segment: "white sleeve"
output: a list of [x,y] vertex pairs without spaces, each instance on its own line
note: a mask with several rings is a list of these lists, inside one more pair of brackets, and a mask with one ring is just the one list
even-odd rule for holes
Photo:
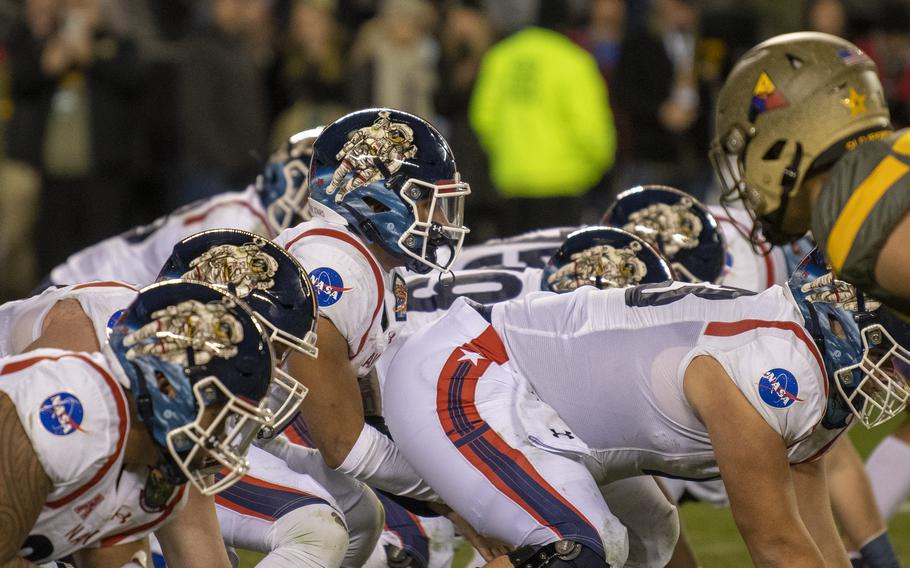
[[246,230],[268,236],[264,215],[248,188],[247,192],[222,194],[187,205],[146,225],[137,227],[120,235],[109,238],[74,254],[63,263],[52,270],[50,279],[56,284],[74,284],[96,280],[118,280],[142,286],[153,282],[173,248],[180,240],[203,230],[226,227]]
[[700,355],[707,355],[718,361],[749,402],[768,424],[781,436],[788,447],[808,435],[823,416],[827,398],[826,379],[821,374],[818,363],[809,355],[799,341],[787,341],[782,338],[769,335],[760,335],[750,341],[728,350],[716,345],[698,345],[683,360],[679,371],[682,376],[692,359]]
[[[394,494],[425,501],[441,502],[441,500],[402,456],[394,442],[371,426],[365,424],[357,440],[342,464],[335,471],[348,475],[372,487]],[[293,443],[285,436],[278,436],[266,442],[258,442],[258,446],[274,456],[284,461],[291,470],[300,473],[309,473],[313,467],[313,459],[325,464],[318,450]]]
[[390,493],[423,501],[442,502],[439,497],[417,473],[401,454],[392,440],[371,426],[365,424],[357,440],[345,459],[335,470],[351,476],[373,487]]

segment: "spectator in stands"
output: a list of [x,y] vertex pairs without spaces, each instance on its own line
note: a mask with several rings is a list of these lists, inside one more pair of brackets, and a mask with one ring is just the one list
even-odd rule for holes
[[806,30],[822,32],[850,39],[850,35],[848,31],[848,9],[842,0],[810,0],[806,4],[804,21]]
[[290,135],[315,125],[328,124],[344,114],[348,108],[345,102],[345,64],[344,39],[340,28],[334,19],[332,0],[295,0],[291,10],[285,43],[278,57],[273,74],[272,106],[279,113],[272,127],[271,147],[277,148],[280,141],[286,141]]
[[481,60],[493,41],[493,33],[485,14],[473,1],[452,2],[444,12],[438,27],[440,46],[439,79],[440,83],[435,96],[436,111],[445,119],[446,136],[456,156],[463,178],[470,181],[472,192],[471,198],[466,201],[466,218],[471,219],[471,232],[469,236],[475,243],[498,236],[499,200],[490,182],[486,157],[468,119],[468,108]]
[[41,272],[48,270],[75,250],[128,228],[127,212],[132,171],[134,131],[130,113],[142,80],[140,61],[133,41],[116,33],[109,25],[100,0],[27,0],[21,21],[13,31],[9,42],[12,70],[13,113],[8,131],[8,150],[10,158],[29,164],[42,173],[41,211],[35,238]]
[[896,129],[910,126],[910,6],[902,0],[886,0],[879,6],[876,26],[870,35],[857,40],[856,44],[875,61],[891,114],[892,123]]
[[211,0],[211,24],[188,37],[179,62],[177,112],[180,126],[181,184],[174,206],[240,187],[257,174],[263,157],[267,155],[267,134],[266,97],[264,81],[247,36],[249,23],[246,0]]
[[615,147],[615,131],[605,83],[592,56],[559,31],[571,16],[567,0],[549,0],[540,4],[537,26],[527,27],[493,46],[483,59],[470,106],[470,119],[489,157],[492,180],[500,195],[507,199],[501,226],[504,236],[540,226],[577,223],[581,213],[581,196],[601,181],[613,162]]
[[0,29],[0,274],[4,275],[0,280],[0,303],[25,296],[33,286],[36,275],[32,229],[37,209],[40,178],[36,169],[21,161],[7,159],[5,155],[5,127],[12,111],[9,60],[9,56],[2,39],[2,29]]
[[425,0],[383,0],[377,17],[365,23],[359,31],[350,54],[351,67],[348,77],[349,101],[353,107],[386,106],[410,112],[427,119],[432,119],[434,114],[433,95],[437,85],[436,56],[438,49],[431,32],[435,23],[435,14],[430,4]]
[[620,58],[615,76],[615,97],[619,106],[627,113],[631,128],[628,134],[632,139],[632,155],[619,174],[619,188],[643,183],[660,183],[682,188],[690,192],[701,193],[693,184],[698,162],[708,149],[696,147],[697,120],[707,118],[701,115],[699,88],[696,65],[696,51],[698,15],[696,0],[656,0],[652,5],[650,26],[644,32],[627,37],[620,50]]

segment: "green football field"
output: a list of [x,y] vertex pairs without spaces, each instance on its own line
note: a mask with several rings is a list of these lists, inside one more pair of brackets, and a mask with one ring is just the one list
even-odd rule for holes
[[[683,527],[703,568],[725,568],[751,565],[745,546],[735,527],[729,509],[718,509],[706,504],[685,504],[680,509]],[[905,507],[905,511],[898,514],[893,518],[889,526],[891,539],[904,566],[910,566],[910,509]],[[898,419],[871,432],[860,426],[853,429],[850,434],[864,458],[880,439],[901,421]],[[260,555],[241,552],[241,567],[252,567]],[[455,568],[463,568],[468,556],[466,552],[456,556]]]

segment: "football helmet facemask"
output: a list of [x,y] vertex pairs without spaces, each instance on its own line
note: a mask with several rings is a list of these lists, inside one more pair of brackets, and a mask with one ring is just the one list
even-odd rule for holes
[[293,256],[273,242],[249,232],[235,229],[214,229],[195,234],[178,243],[159,274],[159,280],[177,278],[204,282],[223,289],[243,300],[254,312],[260,323],[267,331],[274,350],[279,354],[268,396],[263,403],[268,421],[259,436],[270,438],[282,430],[295,416],[308,389],[282,368],[290,349],[314,359],[318,354],[316,328],[318,317],[316,295],[306,271]]
[[806,232],[787,234],[782,227],[788,202],[799,194],[805,180],[815,172],[824,171],[846,152],[854,148],[862,141],[887,135],[891,127],[889,111],[873,61],[853,44],[836,36],[815,32],[799,32],[777,36],[759,44],[744,54],[728,76],[718,96],[714,137],[709,155],[722,190],[722,205],[741,200],[753,219],[752,241],[759,242],[759,228],[769,242],[778,245],[798,239]]
[[[239,480],[250,468],[245,454],[265,421],[260,405],[268,390],[274,360],[267,335],[251,311],[241,300],[209,285],[181,280],[171,280],[144,287],[112,327],[108,349],[128,378],[139,416],[164,458],[161,468],[174,481],[188,480],[205,495],[217,494]],[[225,475],[211,485],[208,480],[214,470],[224,470]]]
[[830,428],[845,427],[851,414],[869,429],[899,414],[910,399],[910,353],[906,346],[910,345],[910,326],[848,284],[835,280],[817,247],[801,262],[788,281],[788,289],[803,317],[806,326],[823,356],[831,391],[823,424]]
[[308,214],[335,223],[346,225],[368,242],[377,244],[411,271],[424,274],[433,269],[447,270],[459,252],[468,229],[463,223],[464,198],[471,192],[468,184],[461,181],[452,152],[445,140],[434,127],[419,117],[393,109],[367,109],[344,116],[327,127],[315,141],[308,185]]

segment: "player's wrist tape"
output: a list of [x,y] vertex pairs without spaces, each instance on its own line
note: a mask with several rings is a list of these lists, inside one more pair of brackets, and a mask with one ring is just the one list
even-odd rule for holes
[[892,546],[887,531],[863,545],[860,552],[867,568],[900,568],[901,565],[897,558]]
[[371,426],[365,424],[358,438],[346,457],[336,470],[351,476],[369,485],[388,492],[424,501],[442,501],[435,493],[420,477],[400,454],[392,441]]

